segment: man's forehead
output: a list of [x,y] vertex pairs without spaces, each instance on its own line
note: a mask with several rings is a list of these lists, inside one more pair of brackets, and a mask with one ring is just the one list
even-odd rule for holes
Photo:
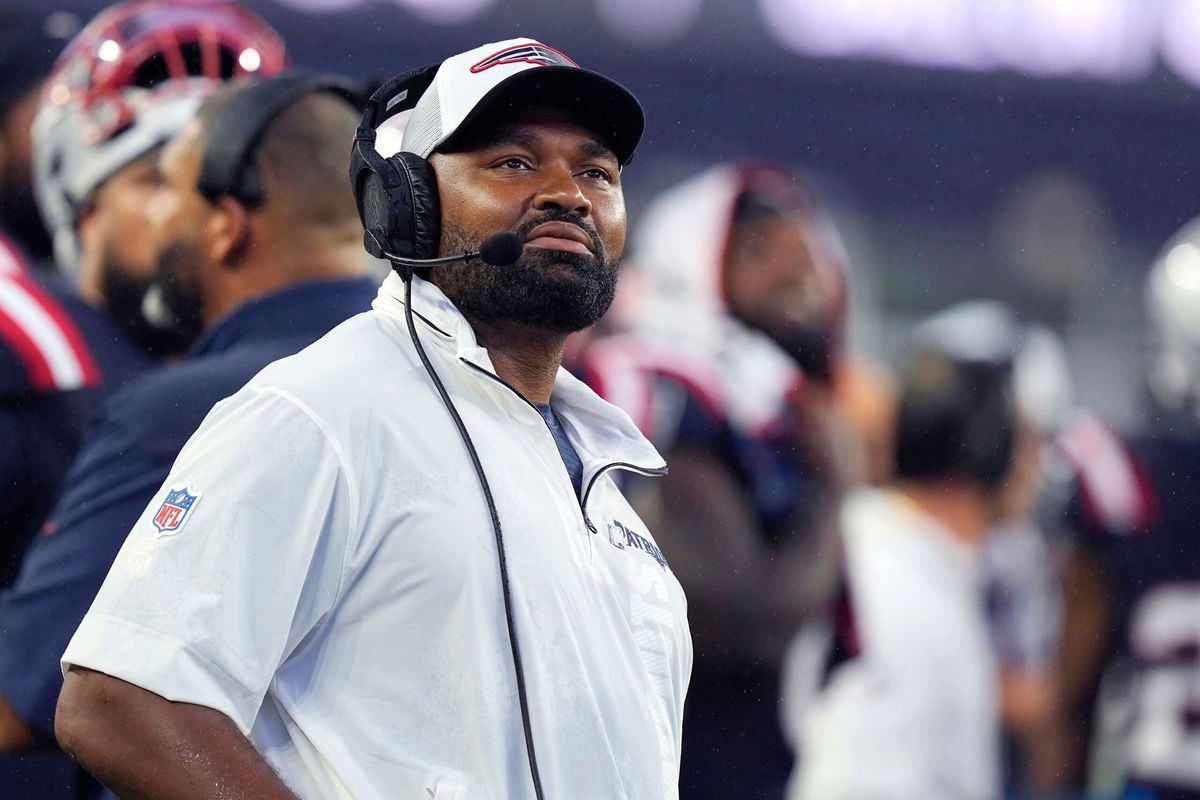
[[533,106],[516,108],[479,122],[470,129],[460,132],[451,146],[444,148],[444,152],[464,152],[484,150],[505,144],[517,144],[532,145],[544,138],[548,129],[571,129],[580,136],[580,149],[588,155],[609,158],[616,161],[617,157],[608,142],[583,119],[581,115],[570,110],[556,107]]
[[149,150],[129,163],[119,171],[124,171],[143,170],[149,168],[157,168],[160,162],[161,154],[166,145],[160,145]]

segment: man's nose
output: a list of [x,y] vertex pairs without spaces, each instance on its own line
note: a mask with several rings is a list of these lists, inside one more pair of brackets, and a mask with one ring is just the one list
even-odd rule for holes
[[152,193],[144,207],[143,214],[151,234],[155,234],[163,225],[167,217],[174,211],[175,201],[165,186],[159,186]]
[[574,212],[587,217],[593,204],[583,191],[575,177],[567,167],[552,167],[544,171],[544,179],[534,200],[534,207],[539,210],[559,209]]

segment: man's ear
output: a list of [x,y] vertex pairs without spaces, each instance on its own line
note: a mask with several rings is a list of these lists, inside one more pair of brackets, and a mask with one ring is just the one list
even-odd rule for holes
[[250,219],[248,210],[241,202],[230,196],[222,196],[214,202],[214,212],[210,217],[207,228],[209,255],[213,262],[231,270],[239,269],[250,243]]

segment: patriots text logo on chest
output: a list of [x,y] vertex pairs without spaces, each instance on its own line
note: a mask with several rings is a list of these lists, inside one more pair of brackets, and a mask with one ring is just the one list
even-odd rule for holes
[[169,490],[166,498],[155,513],[152,522],[160,533],[168,534],[178,532],[188,518],[199,499],[199,492],[192,493],[186,488]]
[[614,520],[608,524],[609,543],[619,549],[633,549],[640,550],[655,560],[665,571],[669,567],[660,549],[649,539],[637,533],[627,526],[618,521]]

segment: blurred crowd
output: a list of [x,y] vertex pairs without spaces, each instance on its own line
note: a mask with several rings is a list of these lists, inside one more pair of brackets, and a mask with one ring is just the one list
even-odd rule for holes
[[[1200,798],[1200,542],[1193,540],[1200,504],[1200,222],[1182,229],[1145,273],[1151,349],[1144,368],[1154,413],[1135,438],[1113,428],[1076,392],[1057,333],[988,298],[968,298],[917,325],[896,363],[873,363],[847,334],[853,272],[835,219],[802,176],[774,163],[720,163],[658,194],[635,220],[614,308],[598,326],[573,337],[564,365],[633,419],[669,462],[667,477],[632,480],[625,489],[687,595],[696,658],[685,706],[681,798]],[[62,654],[129,529],[206,413],[269,362],[302,349],[344,319],[367,308],[386,269],[366,255],[345,168],[365,85],[289,71],[284,41],[260,17],[234,4],[201,0],[126,0],[90,20],[0,9],[0,387],[0,760],[0,797],[99,798],[106,790],[55,749],[54,718]],[[262,80],[291,81],[263,130],[238,130]]]

